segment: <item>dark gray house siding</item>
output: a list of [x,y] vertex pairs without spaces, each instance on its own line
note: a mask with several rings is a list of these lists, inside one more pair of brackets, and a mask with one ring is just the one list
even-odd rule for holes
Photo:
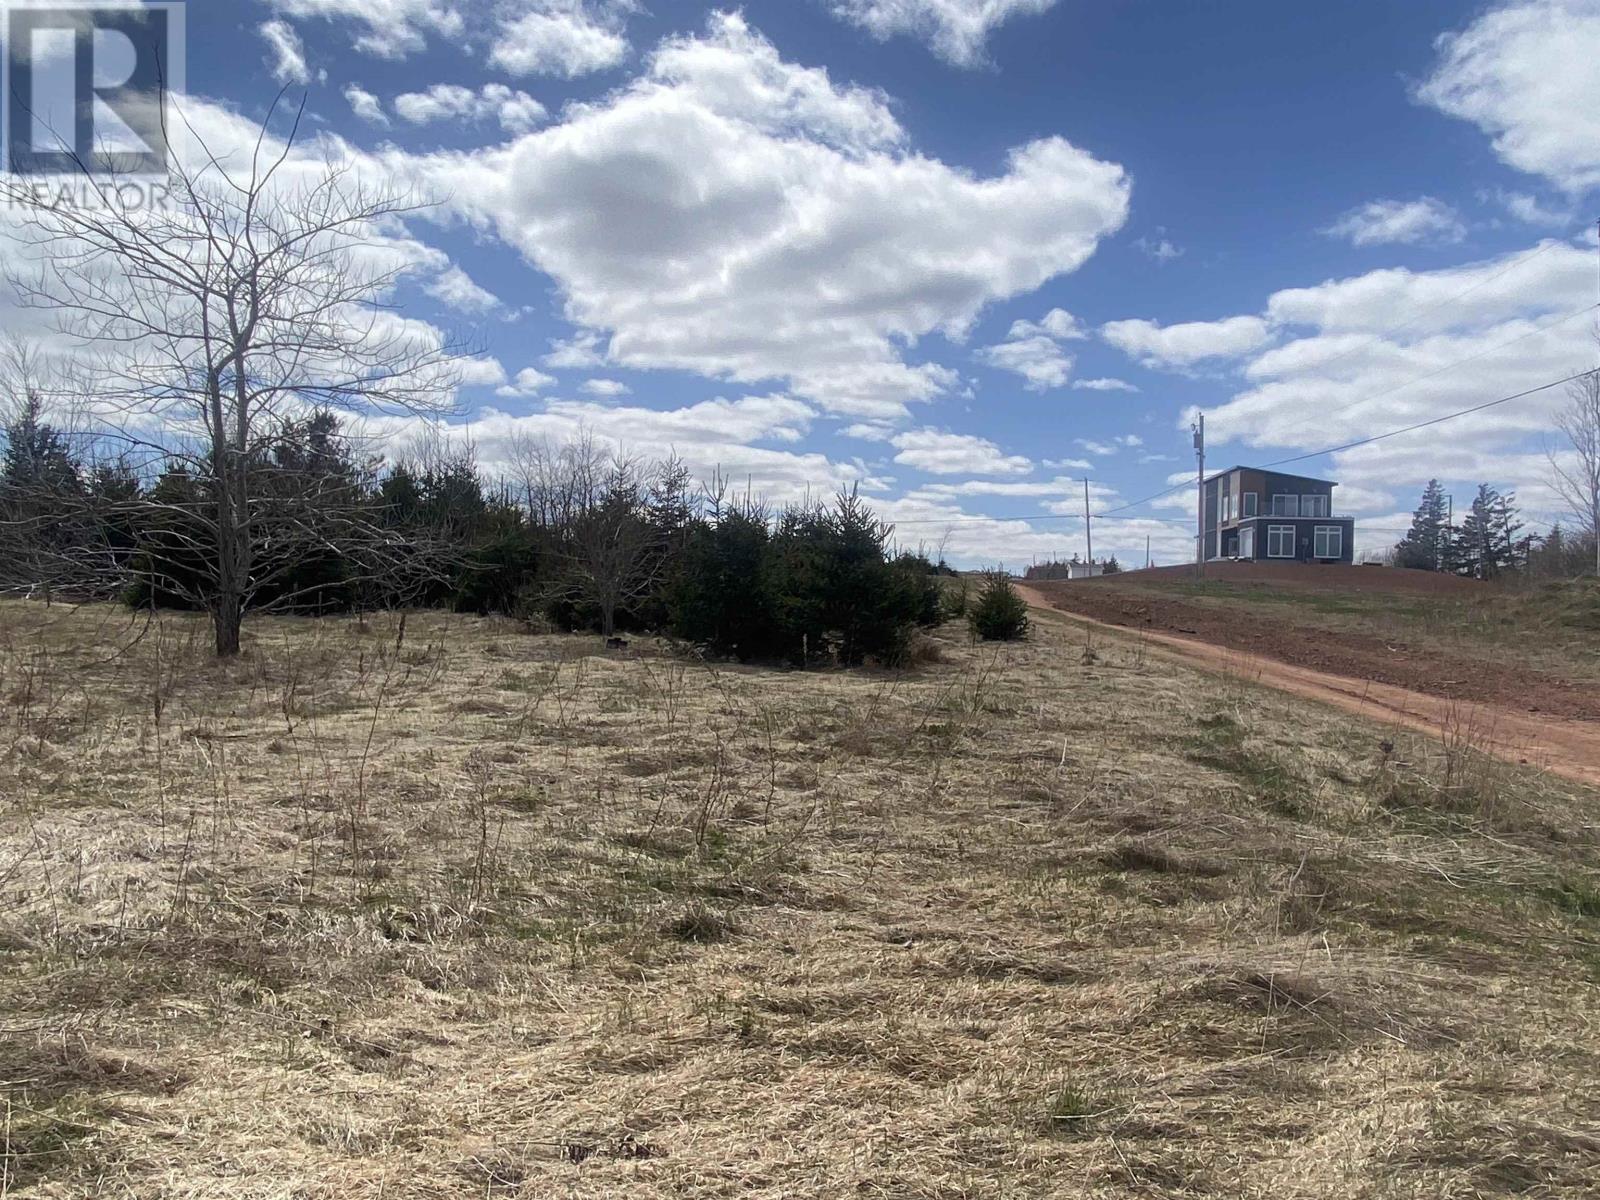
[[1354,518],[1335,515],[1333,501],[1334,482],[1246,467],[1233,467],[1206,480],[1201,511],[1203,553],[1207,560],[1228,559],[1345,563],[1353,562]]

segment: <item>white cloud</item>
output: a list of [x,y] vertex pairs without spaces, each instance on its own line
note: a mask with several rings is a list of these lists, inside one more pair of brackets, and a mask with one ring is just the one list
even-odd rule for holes
[[1164,236],[1141,236],[1134,241],[1135,248],[1158,263],[1164,264],[1182,256],[1186,252]]
[[554,377],[530,367],[520,370],[513,381],[497,388],[496,394],[503,397],[528,397],[548,388],[557,382]]
[[1099,391],[1118,391],[1136,393],[1141,389],[1129,382],[1116,378],[1102,377],[1076,380],[1070,385],[1075,389]]
[[[397,288],[405,281],[430,278],[449,267],[447,255],[420,241],[399,221],[374,222],[327,233],[314,246],[319,260],[350,271],[348,292],[361,292],[356,280],[373,280],[378,290],[370,305],[345,307],[328,319],[353,321],[369,330],[372,342],[398,354],[436,355],[451,339],[437,326],[397,310]],[[202,144],[218,161],[233,164],[276,160],[285,148],[270,130],[264,139],[254,120],[231,107],[194,98],[175,98],[184,124],[196,132],[177,149],[191,158],[188,165],[207,177],[207,185],[218,183],[214,169],[205,172],[197,160]],[[283,158],[266,190],[261,206],[274,211],[302,202],[313,182],[322,182],[330,159],[350,168],[352,185],[371,184],[362,176],[369,164],[356,160],[337,142],[311,137]],[[0,276],[32,275],[37,265],[39,248],[7,235],[23,220],[20,205],[7,214],[0,205]],[[344,381],[365,376],[372,366],[328,350],[306,354],[291,368],[300,378]],[[107,350],[105,369],[133,374],[148,369],[150,378],[163,369],[162,351],[147,339],[130,338]],[[50,346],[50,320],[59,313],[17,313],[12,290],[0,286],[0,328],[26,336],[38,335]],[[154,399],[126,417],[152,436],[181,433],[190,426],[173,404]],[[463,384],[477,387],[505,380],[503,370],[491,360],[475,360],[463,366]],[[436,395],[445,403],[451,399],[448,372],[426,367],[413,379],[424,388],[436,384]],[[104,283],[117,298],[119,311],[136,314],[140,298],[124,293],[114,272]]]
[[1135,434],[1115,436],[1108,442],[1080,438],[1075,440],[1077,444],[1092,454],[1100,456],[1113,455],[1123,448],[1137,448],[1143,446],[1143,439]]
[[258,32],[265,41],[272,56],[269,62],[273,77],[278,83],[302,86],[309,84],[312,76],[305,57],[303,44],[297,32],[288,22],[281,20],[270,20],[258,26]]
[[477,120],[494,115],[506,131],[517,134],[524,133],[540,124],[547,115],[543,105],[524,92],[514,91],[502,84],[490,83],[478,91],[459,85],[434,84],[424,92],[402,93],[393,102],[395,111],[408,122],[421,125],[443,120]]
[[1065,386],[1069,382],[1074,359],[1061,350],[1058,341],[1086,339],[1088,335],[1077,318],[1065,310],[1055,307],[1038,322],[1018,320],[1012,324],[1005,342],[980,349],[978,357],[997,368],[1011,371],[1025,378],[1027,390],[1041,391]]
[[[1573,309],[1594,300],[1594,256],[1559,240],[1548,240],[1529,250],[1479,263],[1427,272],[1392,267],[1304,288],[1289,288],[1273,293],[1267,302],[1266,317],[1276,325],[1312,325],[1325,334],[1380,333],[1402,326],[1410,335],[1462,328],[1483,328],[1528,311],[1550,312]],[[1528,265],[1507,270],[1513,259],[1529,254]]]
[[[1224,404],[1206,408],[1208,438],[1216,454],[1228,442],[1252,448],[1305,453],[1442,417],[1592,367],[1600,350],[1594,340],[1592,247],[1557,240],[1470,266],[1434,272],[1387,270],[1274,293],[1266,303],[1286,339],[1256,355],[1245,367],[1246,386]],[[1551,411],[1564,396],[1557,388],[1408,434],[1335,453],[1329,474],[1350,490],[1336,494],[1341,507],[1388,507],[1384,494],[1407,496],[1435,475],[1460,490],[1481,480],[1516,489],[1536,517],[1549,502],[1542,444],[1548,437]]]
[[[966,512],[955,499],[926,495],[919,491],[900,499],[873,499],[873,505],[882,517],[896,524],[896,539],[903,545],[941,549],[952,564],[968,567],[1003,565],[1018,571],[1032,562],[1084,553],[1081,487],[1079,496],[1040,506],[1065,518],[1037,524],[1026,518],[1005,519],[980,516]],[[1097,517],[1093,534],[1096,559],[1113,553],[1126,565],[1143,564],[1147,537],[1156,564],[1192,561],[1194,539],[1186,524],[1157,518],[1127,518]],[[1017,508],[1031,507],[1018,501]]]
[[1027,390],[1038,391],[1062,387],[1069,381],[1074,360],[1063,352],[1055,340],[1042,334],[986,347],[978,355],[992,366],[1013,372],[1024,377]]
[[386,126],[390,123],[378,97],[355,83],[351,83],[344,88],[343,93],[355,115],[375,125]]
[[621,31],[622,18],[634,7],[629,3],[592,3],[587,0],[534,0],[517,13],[502,20],[489,58],[492,64],[516,76],[539,74],[573,78],[616,66],[625,60],[631,47]]
[[1032,463],[1025,457],[1005,454],[991,441],[980,437],[925,428],[903,432],[895,436],[891,442],[897,450],[894,461],[933,474],[1007,475],[1024,474],[1032,469]]
[[1013,323],[1007,335],[1008,340],[1017,340],[1043,335],[1060,340],[1082,340],[1088,338],[1088,333],[1076,316],[1060,308],[1052,308],[1038,323],[1020,319]]
[[1041,14],[1054,6],[1056,0],[832,0],[833,14],[862,28],[881,40],[897,35],[910,35],[926,42],[940,58],[960,67],[975,67],[986,61],[986,42],[990,31],[1012,17]]
[[556,369],[590,369],[604,365],[605,358],[599,345],[599,336],[591,332],[581,332],[568,339],[552,342],[552,350],[542,359],[543,365]]
[[1185,368],[1211,358],[1236,358],[1258,349],[1270,339],[1271,333],[1266,321],[1256,316],[1238,316],[1218,321],[1206,322],[1201,321],[1162,326],[1153,321],[1138,319],[1109,322],[1100,329],[1104,339],[1144,365],[1153,368]]
[[1373,201],[1347,212],[1323,231],[1327,235],[1345,238],[1358,247],[1385,244],[1446,243],[1462,241],[1467,230],[1460,216],[1453,208],[1436,198],[1425,196],[1411,201],[1385,200]]
[[382,58],[402,59],[424,47],[428,33],[435,33],[452,38],[459,38],[465,30],[464,21],[457,7],[439,0],[266,0],[277,12],[296,19],[322,19],[355,25],[352,43],[360,51]]
[[1574,195],[1600,185],[1600,70],[1600,3],[1595,0],[1532,0],[1501,5],[1481,15],[1461,32],[1442,36],[1437,43],[1441,59],[1433,75],[1415,91],[1418,99],[1448,114],[1471,122],[1492,137],[1495,151],[1506,164],[1527,173],[1541,176]]
[[410,418],[376,418],[365,423],[364,432],[388,446],[405,446],[409,440],[435,432],[453,444],[472,447],[479,468],[492,478],[510,473],[515,439],[545,439],[558,444],[588,433],[606,445],[650,459],[679,455],[697,478],[706,479],[719,468],[725,478],[749,479],[755,494],[781,504],[858,485],[867,493],[881,492],[886,484],[858,464],[836,463],[822,454],[774,448],[759,443],[793,443],[803,437],[816,413],[807,405],[786,396],[752,396],[734,400],[714,399],[666,411],[586,401],[550,400],[540,412],[516,416],[486,408],[470,419],[436,428]]
[[[495,115],[503,129],[514,134],[525,133],[542,124],[548,115],[544,106],[525,92],[504,89],[504,94],[497,94],[493,102]],[[498,85],[490,84],[483,90],[486,95],[497,91]]]
[[426,285],[424,290],[452,310],[469,313],[485,313],[500,308],[500,300],[492,293],[478,285],[460,267],[452,265],[442,272]]
[[492,357],[469,358],[457,366],[461,385],[465,387],[495,387],[504,386],[507,382],[507,376],[503,366],[498,360]]
[[1494,198],[1512,217],[1526,224],[1564,228],[1572,224],[1575,215],[1570,208],[1556,208],[1545,204],[1538,198],[1528,193],[1500,191],[1494,194]]
[[590,395],[598,397],[616,397],[629,394],[631,390],[628,386],[620,381],[609,379],[597,378],[585,381],[581,386],[581,390]]
[[[957,483],[933,483],[921,485],[907,495],[913,496],[947,498],[983,495],[1014,497],[1052,497],[1072,506],[1082,506],[1084,479],[1059,476],[1049,480],[1023,481],[970,480]],[[1117,496],[1115,490],[1091,481],[1090,486],[1091,506],[1095,500],[1108,500]]]
[[608,361],[635,368],[679,369],[747,383],[777,380],[832,411],[872,419],[903,419],[908,402],[932,399],[959,383],[957,372],[936,362],[906,362],[907,346],[933,332],[963,336],[985,305],[1032,290],[1082,264],[1127,215],[1129,183],[1122,170],[1053,137],[1013,149],[1003,174],[984,178],[904,149],[905,135],[880,93],[836,84],[822,70],[789,64],[736,14],[717,14],[702,37],[669,38],[653,55],[643,78],[510,145],[473,153],[389,159],[449,196],[456,211],[490,226],[561,287],[567,319],[608,341]]
[[869,423],[853,423],[839,430],[841,436],[849,438],[874,442],[887,442],[892,438],[894,431],[892,426]]

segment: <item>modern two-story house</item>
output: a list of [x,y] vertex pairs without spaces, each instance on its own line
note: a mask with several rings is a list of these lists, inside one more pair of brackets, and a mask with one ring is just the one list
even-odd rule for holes
[[1352,563],[1354,518],[1334,516],[1332,496],[1335,482],[1236,465],[1205,480],[1200,525],[1202,552],[1206,560],[1282,561]]

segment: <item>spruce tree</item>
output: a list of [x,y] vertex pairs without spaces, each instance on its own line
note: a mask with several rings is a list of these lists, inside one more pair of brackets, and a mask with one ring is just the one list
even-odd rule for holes
[[1503,495],[1489,484],[1480,484],[1472,504],[1452,542],[1454,568],[1458,573],[1480,579],[1492,579],[1514,571],[1517,564],[1516,538],[1524,525],[1515,518],[1514,495]]
[[1447,569],[1451,547],[1448,506],[1444,490],[1437,479],[1430,479],[1424,491],[1419,506],[1414,513],[1411,528],[1395,548],[1396,566],[1437,571]]

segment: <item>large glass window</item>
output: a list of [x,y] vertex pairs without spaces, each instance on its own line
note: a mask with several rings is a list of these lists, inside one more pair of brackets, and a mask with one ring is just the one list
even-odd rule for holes
[[1257,515],[1258,494],[1253,492],[1246,492],[1242,494],[1242,512],[1245,517],[1252,517]]
[[1310,517],[1326,517],[1331,515],[1330,507],[1330,497],[1323,495],[1306,495],[1301,497],[1300,515]]
[[1342,557],[1342,526],[1316,526],[1314,533],[1314,557],[1320,558],[1337,559]]
[[1272,525],[1268,527],[1267,544],[1267,553],[1269,558],[1293,558],[1295,551],[1295,527],[1291,525]]
[[1300,516],[1299,504],[1301,498],[1296,494],[1275,494],[1272,498],[1272,504],[1271,515],[1280,516]]
[[1255,558],[1255,551],[1254,542],[1255,530],[1254,526],[1243,526],[1240,531],[1238,556],[1242,559],[1250,560]]

